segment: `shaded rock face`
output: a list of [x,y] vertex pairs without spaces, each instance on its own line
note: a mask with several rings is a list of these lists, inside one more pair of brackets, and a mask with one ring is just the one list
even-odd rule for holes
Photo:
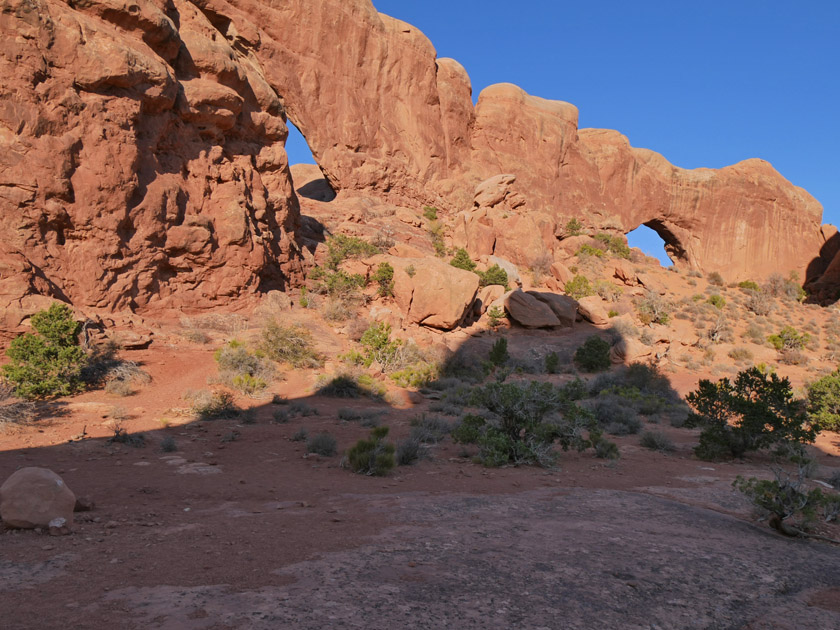
[[259,46],[259,31],[243,23],[235,26],[202,9],[201,4],[177,0],[80,0],[70,3],[47,0],[9,0],[0,12],[0,205],[0,305],[13,308],[23,296],[37,293],[71,301],[76,305],[112,309],[175,305],[212,306],[263,287],[281,288],[295,272],[291,240],[298,216],[284,148],[287,131],[281,100],[267,82],[253,49]]

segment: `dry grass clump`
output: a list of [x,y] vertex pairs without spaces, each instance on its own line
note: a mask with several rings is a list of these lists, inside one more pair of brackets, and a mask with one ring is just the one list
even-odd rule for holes
[[323,365],[324,359],[315,349],[311,332],[302,326],[298,325],[284,326],[280,324],[276,320],[268,323],[262,331],[260,349],[267,357],[275,361],[288,363],[297,368],[317,368]]
[[35,417],[35,407],[33,403],[17,398],[13,395],[14,387],[9,384],[4,382],[0,382],[0,429],[12,425],[23,425],[31,423]]

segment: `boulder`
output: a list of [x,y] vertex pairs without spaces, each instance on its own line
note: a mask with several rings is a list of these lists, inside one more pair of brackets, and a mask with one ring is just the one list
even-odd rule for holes
[[[479,316],[485,312],[505,294],[504,288],[499,285],[490,285],[480,288],[476,301],[479,311],[477,313]],[[503,305],[499,307],[503,309]]]
[[664,284],[649,273],[638,273],[637,278],[638,282],[648,290],[659,295],[664,295],[667,293],[667,289]]
[[76,496],[66,485],[60,476],[47,468],[27,467],[18,470],[9,477],[0,488],[0,517],[7,526],[16,528],[31,529],[38,527],[48,528],[52,525],[59,527],[72,527]]
[[[407,322],[445,330],[449,330],[458,326],[469,312],[479,288],[479,280],[476,274],[454,267],[438,258],[408,259],[389,258],[389,262],[395,268],[394,281],[394,299],[405,315]],[[413,267],[413,276],[406,271]]]
[[574,299],[568,296],[545,292],[531,291],[527,291],[528,294],[549,306],[564,327],[573,327],[578,315],[578,302]]
[[551,265],[550,270],[552,275],[561,286],[565,286],[566,283],[573,279],[574,275],[562,262],[555,262]]
[[559,327],[563,324],[546,303],[520,290],[520,288],[508,293],[504,300],[504,306],[511,319],[527,328],[548,328]]
[[653,352],[652,348],[647,346],[637,339],[629,337],[626,337],[621,339],[612,346],[610,350],[610,358],[613,363],[633,363],[644,357],[650,356]]
[[636,274],[627,262],[621,261],[617,261],[614,268],[614,276],[620,280],[627,286],[635,286],[639,282]]
[[493,207],[500,204],[511,192],[511,185],[516,181],[516,176],[511,174],[500,174],[487,179],[476,186],[474,193],[474,205],[479,208],[486,207]]
[[609,323],[610,319],[608,315],[608,311],[603,300],[597,296],[589,296],[578,299],[578,309],[584,319],[596,325],[601,325]]

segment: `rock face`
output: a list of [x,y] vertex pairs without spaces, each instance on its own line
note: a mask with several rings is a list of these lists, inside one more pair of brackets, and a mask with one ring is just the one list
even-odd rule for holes
[[18,469],[0,487],[0,517],[6,525],[17,528],[30,529],[37,527],[47,527],[57,519],[65,519],[59,527],[72,527],[74,506],[77,502],[75,496],[60,477],[49,469],[34,467]]
[[172,0],[58,2],[51,0],[12,0],[3,4],[0,24],[0,185],[0,307],[14,306],[27,294],[45,294],[85,307],[140,309],[156,305],[214,306],[260,288],[283,288],[293,271],[291,245],[298,214],[284,148],[287,132],[281,99],[267,81],[253,51],[259,44],[259,31],[245,24],[226,25],[196,3]]
[[390,260],[395,270],[394,279],[394,298],[405,315],[408,322],[446,330],[454,328],[465,318],[473,304],[479,288],[479,280],[476,274],[452,266],[438,259],[394,259]]
[[[7,0],[0,13],[0,289],[0,308],[24,309],[27,296],[47,295],[89,307],[138,310],[172,306],[208,307],[298,280],[302,270],[294,237],[300,217],[285,155],[286,115],[301,129],[332,190],[347,199],[362,194],[413,207],[428,203],[450,211],[465,211],[453,234],[474,256],[497,255],[525,268],[551,262],[565,223],[574,216],[588,226],[628,232],[643,223],[657,230],[676,263],[722,274],[729,280],[766,277],[769,273],[795,270],[812,281],[831,263],[820,223],[821,207],[808,193],[790,184],[766,162],[750,160],[718,170],[676,168],[654,152],[635,148],[617,131],[580,130],[575,106],[532,96],[510,84],[490,86],[473,106],[469,76],[455,60],[438,58],[430,41],[413,26],[378,13],[369,0],[141,0],[130,3],[113,0]],[[315,194],[326,201],[330,192],[321,184]]]
[[505,296],[504,301],[505,309],[512,320],[527,328],[550,328],[559,327],[564,325],[548,304],[525,292],[520,289],[516,289]]

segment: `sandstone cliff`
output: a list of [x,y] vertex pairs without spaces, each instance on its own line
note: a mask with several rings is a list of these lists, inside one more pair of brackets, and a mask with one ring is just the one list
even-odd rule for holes
[[[498,254],[525,264],[535,256],[552,255],[565,222],[574,216],[595,227],[627,232],[644,223],[656,229],[679,264],[722,273],[729,279],[762,278],[773,271],[817,277],[828,264],[820,206],[807,192],[790,184],[766,162],[752,159],[720,170],[676,168],[654,152],[634,148],[617,131],[579,130],[574,105],[537,98],[508,83],[485,89],[474,107],[469,76],[455,60],[437,59],[434,47],[415,27],[376,12],[370,0],[238,0],[72,0],[6,0],[0,7],[0,70],[4,76],[0,95],[0,306],[24,308],[25,295],[48,294],[90,307],[143,309],[155,306],[211,307],[263,288],[283,287],[301,272],[294,235],[300,217],[284,151],[287,115],[303,132],[329,183],[345,198],[361,194],[415,207],[428,202],[450,211],[465,211],[458,236],[477,254]],[[475,185],[501,174],[513,175],[496,216],[492,206],[473,208]]]

